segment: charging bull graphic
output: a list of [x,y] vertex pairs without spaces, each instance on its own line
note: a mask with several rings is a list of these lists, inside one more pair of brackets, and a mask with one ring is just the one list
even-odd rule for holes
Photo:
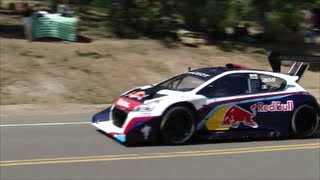
[[257,128],[258,126],[258,125],[253,119],[256,115],[256,104],[253,104],[250,108],[252,112],[252,113],[236,105],[231,106],[226,112],[224,116],[224,118],[220,126],[228,126],[234,128],[236,128],[242,123],[247,126],[249,126],[253,128]]
[[129,98],[136,98],[138,100],[142,100],[143,98],[147,96],[144,91],[141,91],[137,92],[133,92],[128,95]]

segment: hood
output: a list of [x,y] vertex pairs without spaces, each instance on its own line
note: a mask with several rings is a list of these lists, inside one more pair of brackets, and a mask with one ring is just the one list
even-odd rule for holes
[[148,86],[150,87],[145,87],[134,89],[122,95],[121,97],[127,98],[142,103],[146,100],[149,100],[160,97],[161,96],[156,95],[156,94],[163,89],[158,88],[160,87],[154,86]]
[[116,107],[124,110],[129,111],[133,110],[136,107],[144,103],[145,101],[154,99],[171,95],[180,94],[184,92],[182,92],[176,91],[163,89],[159,87],[155,86],[147,86],[143,87],[131,90],[122,95],[116,100],[115,105]]

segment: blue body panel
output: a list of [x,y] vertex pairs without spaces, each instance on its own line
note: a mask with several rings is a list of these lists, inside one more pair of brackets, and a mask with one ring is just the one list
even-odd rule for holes
[[[255,98],[249,98],[241,100],[232,100],[223,102],[219,102],[213,103],[203,108],[199,111],[197,125],[197,134],[202,137],[207,139],[211,139],[227,137],[232,136],[249,136],[253,134],[256,135],[259,133],[264,136],[265,134],[272,133],[277,133],[282,136],[285,136],[289,134],[291,121],[296,108],[304,104],[308,104],[314,107],[318,107],[317,102],[314,97],[307,93],[303,92],[304,93],[296,93],[280,95],[268,96],[267,97],[259,96]],[[242,123],[236,128],[231,127],[225,130],[211,130],[206,127],[208,120],[218,112],[218,110],[224,107],[231,107],[235,105],[251,114],[252,119],[259,127],[253,128]],[[256,104],[264,105],[269,106],[274,102],[278,102],[281,104],[286,104],[292,101],[292,109],[285,111],[275,111],[257,112],[253,117],[253,111],[249,108]]]

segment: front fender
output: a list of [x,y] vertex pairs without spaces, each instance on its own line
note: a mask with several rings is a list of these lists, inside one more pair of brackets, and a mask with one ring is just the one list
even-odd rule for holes
[[205,104],[206,100],[207,99],[203,96],[199,95],[195,95],[193,96],[189,96],[172,98],[172,97],[167,98],[164,100],[159,102],[159,103],[154,110],[153,109],[152,115],[157,116],[162,116],[165,111],[170,107],[173,105],[186,102],[192,104],[195,109],[199,109]]

